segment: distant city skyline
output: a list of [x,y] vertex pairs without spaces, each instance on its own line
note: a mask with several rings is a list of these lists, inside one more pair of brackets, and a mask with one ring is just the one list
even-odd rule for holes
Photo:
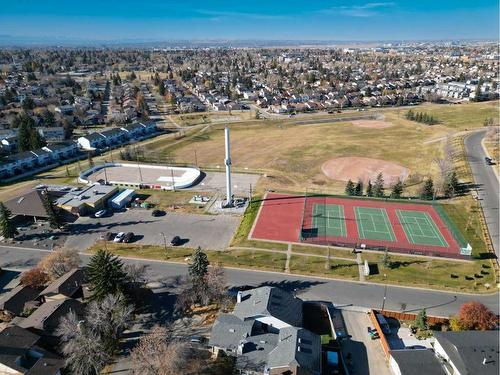
[[201,1],[197,0],[186,0],[182,2],[170,0],[129,1],[102,1],[89,0],[83,5],[51,0],[42,1],[20,0],[4,3],[0,15],[0,41],[53,42],[66,40],[104,42],[117,40],[150,41],[225,39],[238,40],[327,40],[344,41],[423,40],[498,39],[499,19],[499,3],[494,0],[471,1],[459,0],[425,0],[413,1],[403,0],[387,1],[327,0],[274,2],[258,0],[241,3],[224,0]]

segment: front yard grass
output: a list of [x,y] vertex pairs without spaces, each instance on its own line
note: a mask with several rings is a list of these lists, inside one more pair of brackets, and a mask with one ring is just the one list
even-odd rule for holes
[[326,258],[311,256],[304,256],[292,255],[290,262],[290,270],[292,274],[294,273],[308,275],[324,276],[328,277],[337,278],[357,280],[359,277],[358,266],[356,262],[352,262],[334,259],[330,259],[330,265],[329,269],[326,269]]

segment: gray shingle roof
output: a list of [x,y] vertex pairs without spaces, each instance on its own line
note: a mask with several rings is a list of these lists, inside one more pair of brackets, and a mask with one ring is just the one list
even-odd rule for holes
[[20,315],[24,309],[25,303],[33,300],[38,296],[38,291],[27,286],[19,285],[11,290],[0,295],[0,310],[5,310],[10,312],[16,315]]
[[48,285],[39,295],[46,295],[52,293],[58,293],[64,295],[68,297],[72,297],[78,290],[81,286],[83,282],[84,278],[84,274],[82,270],[75,268],[57,279]]
[[32,328],[50,333],[56,329],[60,318],[71,311],[75,311],[78,316],[82,310],[82,304],[78,301],[74,299],[63,299],[65,300],[51,301],[44,303],[39,307],[29,316],[20,322],[19,326],[23,328]]
[[402,375],[447,375],[441,363],[432,351],[428,349],[422,350],[410,349],[408,350],[400,350],[390,351],[390,353],[398,365]]
[[[462,375],[498,375],[500,371],[499,360],[499,331],[472,331],[450,332],[435,332],[434,337],[444,349],[452,362]],[[483,365],[484,358],[486,358],[487,363]]]
[[241,292],[241,302],[236,304],[233,314],[243,319],[261,315],[268,316],[272,316],[292,326],[302,326],[302,300],[294,297],[289,293],[279,288],[265,286],[247,291]]

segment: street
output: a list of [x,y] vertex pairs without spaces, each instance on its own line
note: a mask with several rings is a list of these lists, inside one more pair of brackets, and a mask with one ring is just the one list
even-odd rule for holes
[[[291,291],[295,290],[300,297],[306,300],[323,301],[332,302],[336,307],[349,306],[360,306],[370,308],[381,308],[384,292],[384,286],[379,284],[373,284],[288,275],[280,273],[234,269],[227,268],[226,273],[229,286],[238,286],[249,285],[256,286],[269,285],[278,286]],[[472,295],[403,287],[387,286],[386,309],[400,311],[417,312],[426,307],[428,315],[449,316],[457,313],[461,304],[471,300],[478,300],[497,314],[499,313],[499,297],[498,293],[487,295]],[[49,251],[2,247],[0,249],[0,267],[23,270],[35,266],[40,259],[49,253]],[[162,281],[187,273],[187,266],[183,264],[168,263],[161,261],[122,258],[125,263],[131,263],[144,264],[148,266],[147,276],[149,281]],[[84,263],[88,263],[89,255],[81,254]]]
[[488,130],[484,130],[473,133],[465,138],[465,147],[468,159],[473,175],[474,181],[477,186],[478,197],[484,213],[497,258],[500,256],[499,231],[499,181],[494,172],[493,168],[485,163],[485,153],[483,148],[481,142],[487,131]]

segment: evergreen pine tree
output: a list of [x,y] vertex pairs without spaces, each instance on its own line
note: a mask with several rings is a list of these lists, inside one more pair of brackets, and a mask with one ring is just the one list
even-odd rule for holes
[[54,206],[52,202],[49,197],[47,190],[46,190],[41,193],[41,197],[42,203],[46,211],[50,225],[53,228],[59,228],[62,224],[62,222],[61,217],[59,212]]
[[393,185],[391,193],[391,198],[397,199],[401,198],[403,191],[403,183],[398,178],[398,181]]
[[353,182],[349,179],[346,185],[345,190],[345,194],[351,196],[355,195],[355,186]]
[[159,94],[162,96],[166,95],[165,94],[165,87],[163,82],[160,82],[159,85]]
[[384,181],[382,173],[379,173],[375,181],[373,188],[373,196],[376,197],[383,197],[384,195]]
[[90,168],[94,167],[94,164],[91,152],[89,151],[87,156],[88,156],[89,169]]
[[190,277],[197,281],[202,280],[208,271],[208,267],[209,263],[207,255],[204,253],[200,247],[198,247],[193,254],[193,258],[192,262],[189,266],[188,270]]
[[428,325],[427,318],[426,310],[424,307],[418,314],[416,318],[415,325],[419,330],[423,331],[428,329]]
[[127,275],[123,268],[123,263],[118,258],[118,257],[105,250],[99,249],[96,254],[92,256],[86,270],[86,276],[90,286],[91,295],[90,299],[101,301],[107,294],[115,294],[124,292],[124,288],[127,281]]
[[357,180],[359,181],[357,182],[354,191],[354,195],[358,196],[362,196],[363,194],[363,182],[361,180]]
[[455,171],[452,171],[446,175],[445,180],[443,186],[443,191],[445,196],[448,197],[453,197],[457,194],[459,193],[459,184],[457,175]]
[[16,229],[11,219],[11,213],[9,209],[1,202],[0,203],[0,234],[5,238],[12,238],[14,237],[16,233]]
[[421,199],[428,200],[432,200],[434,197],[434,186],[432,178],[429,177],[424,183],[424,185],[421,192]]
[[372,197],[373,195],[373,187],[371,181],[372,180],[368,180],[367,186],[366,189],[366,194],[368,197]]

